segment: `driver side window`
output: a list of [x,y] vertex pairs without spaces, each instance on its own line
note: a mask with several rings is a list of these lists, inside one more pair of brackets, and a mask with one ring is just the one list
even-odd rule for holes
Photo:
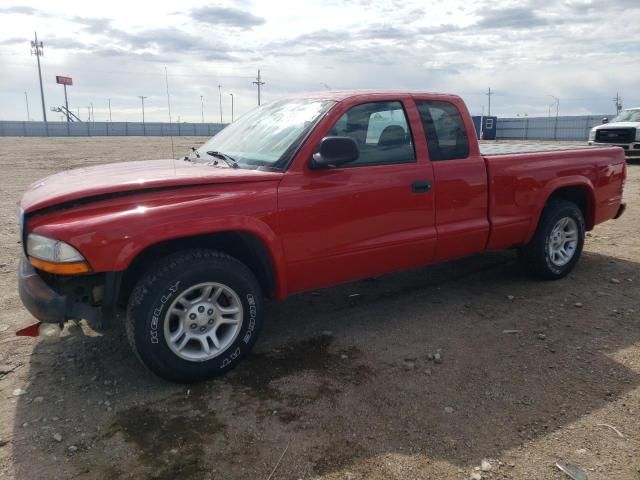
[[375,102],[359,105],[351,108],[337,121],[329,132],[328,136],[347,136],[353,138],[359,146],[360,156],[358,160],[345,166],[355,166],[411,162],[415,162],[415,155],[412,136],[402,104],[396,100],[389,102]]

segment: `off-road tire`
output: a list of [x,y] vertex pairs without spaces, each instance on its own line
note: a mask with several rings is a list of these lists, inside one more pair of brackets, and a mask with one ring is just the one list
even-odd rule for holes
[[[256,341],[262,325],[263,303],[259,284],[251,270],[240,261],[221,252],[203,249],[194,249],[170,255],[154,264],[138,281],[129,300],[125,322],[128,341],[140,361],[152,372],[169,381],[180,383],[194,383],[224,374],[233,368],[250,352]],[[236,293],[242,304],[242,318],[239,334],[223,352],[212,359],[201,361],[185,360],[172,351],[166,340],[163,326],[166,313],[172,301],[193,286],[203,282],[218,282],[229,287]]]
[[[569,201],[559,199],[550,201],[544,209],[534,236],[529,243],[519,249],[520,260],[527,272],[535,278],[547,280],[556,280],[564,277],[572,271],[579,259],[583,249],[585,233],[585,224],[582,212],[577,205]],[[578,229],[577,245],[570,261],[562,266],[555,265],[551,258],[549,242],[554,226],[565,217],[573,219],[577,225]]]

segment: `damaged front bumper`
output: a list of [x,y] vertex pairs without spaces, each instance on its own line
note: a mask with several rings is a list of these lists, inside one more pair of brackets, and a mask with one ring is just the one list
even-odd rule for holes
[[66,296],[59,294],[48,286],[24,256],[20,259],[18,284],[20,297],[23,304],[32,315],[41,322],[50,323],[62,323],[67,319],[66,312],[67,301]]
[[[81,276],[45,281],[46,274],[39,273],[23,254],[20,261],[18,284],[19,295],[23,304],[32,315],[41,322],[61,324],[68,320],[73,319],[77,320],[84,319],[97,326],[102,323],[104,302],[95,303],[92,292],[97,285],[104,284],[104,277],[97,277]],[[109,285],[113,284],[113,273],[109,277]],[[113,300],[113,294],[108,299]]]

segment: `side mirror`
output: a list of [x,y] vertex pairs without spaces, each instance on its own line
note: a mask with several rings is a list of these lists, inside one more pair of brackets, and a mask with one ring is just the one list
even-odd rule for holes
[[610,120],[606,117],[605,116],[602,120],[602,124],[607,124],[609,121]]
[[326,137],[321,140],[319,150],[312,156],[311,167],[315,169],[319,169],[339,166],[359,159],[359,149],[357,143],[350,137]]

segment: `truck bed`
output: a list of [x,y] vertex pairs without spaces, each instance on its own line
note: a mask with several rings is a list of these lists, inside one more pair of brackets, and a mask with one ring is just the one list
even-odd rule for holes
[[545,142],[488,142],[480,141],[480,151],[483,156],[488,156],[512,154],[556,151],[586,149],[601,148],[607,146],[590,146],[585,143]]

